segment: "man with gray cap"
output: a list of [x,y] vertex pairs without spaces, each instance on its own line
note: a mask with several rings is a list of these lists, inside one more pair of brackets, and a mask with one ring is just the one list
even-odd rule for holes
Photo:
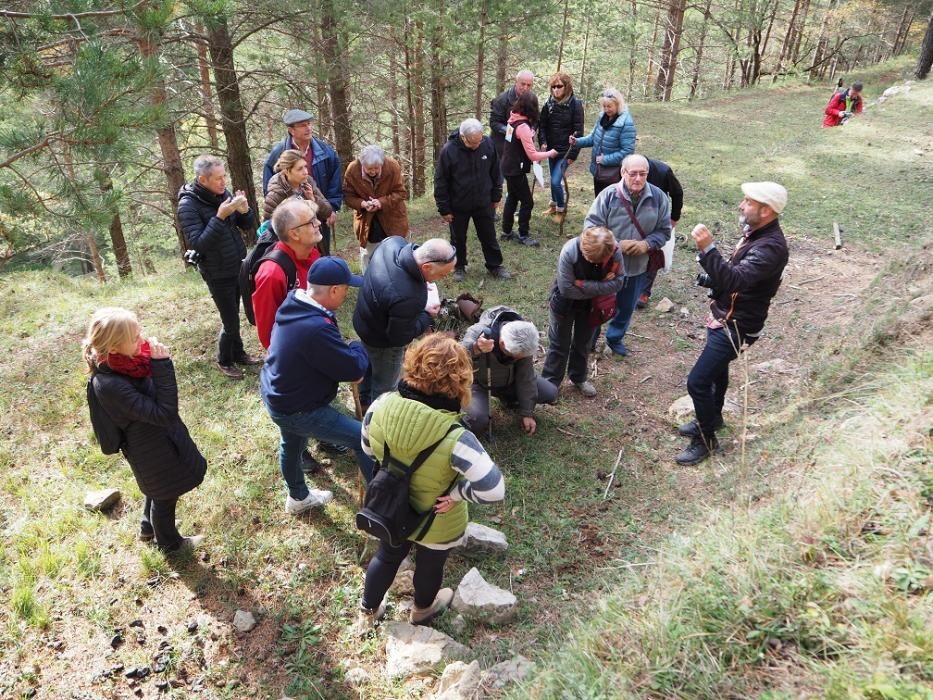
[[337,212],[341,207],[343,200],[341,162],[334,149],[324,142],[312,136],[313,115],[301,109],[290,109],[284,113],[283,120],[289,132],[284,140],[274,146],[265,162],[263,170],[263,194],[267,192],[270,179],[274,176],[274,167],[283,151],[290,149],[299,150],[305,157],[309,171],[326,198],[333,208],[333,212],[321,228],[322,239],[320,246],[325,256],[330,254],[331,229],[336,221]]
[[679,427],[680,434],[692,438],[689,446],[675,458],[678,464],[691,465],[704,460],[719,447],[715,432],[723,426],[722,410],[728,383],[729,365],[745,345],[750,346],[758,339],[767,317],[771,300],[777,293],[788,258],[787,244],[778,220],[787,203],[787,190],[775,182],[754,182],[741,185],[744,197],[738,206],[743,236],[727,260],[721,255],[709,230],[701,223],[691,232],[698,250],[697,259],[705,272],[698,274],[697,283],[709,288],[710,310],[707,320],[707,342],[687,379],[688,391],[694,403],[696,419]]

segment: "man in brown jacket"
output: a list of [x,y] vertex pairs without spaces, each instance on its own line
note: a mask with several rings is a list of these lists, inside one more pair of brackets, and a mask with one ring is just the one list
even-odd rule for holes
[[383,149],[376,144],[364,147],[357,158],[350,163],[345,173],[343,184],[344,201],[354,212],[354,231],[360,244],[361,270],[365,273],[369,258],[381,241],[394,234],[408,239],[409,229],[406,201],[407,196],[398,162],[386,156]]

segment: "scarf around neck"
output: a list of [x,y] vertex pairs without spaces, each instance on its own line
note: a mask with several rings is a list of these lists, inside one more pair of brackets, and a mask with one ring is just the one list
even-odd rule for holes
[[141,346],[139,353],[131,357],[116,353],[110,353],[103,358],[100,364],[104,364],[117,373],[126,375],[137,379],[151,376],[151,348],[148,341],[144,341]]

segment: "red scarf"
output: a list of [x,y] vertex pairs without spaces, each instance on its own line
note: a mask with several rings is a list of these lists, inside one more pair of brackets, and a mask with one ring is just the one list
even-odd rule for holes
[[151,349],[148,341],[144,341],[141,346],[138,354],[131,357],[114,352],[107,355],[101,363],[108,366],[115,372],[129,376],[133,378],[142,378],[151,376]]

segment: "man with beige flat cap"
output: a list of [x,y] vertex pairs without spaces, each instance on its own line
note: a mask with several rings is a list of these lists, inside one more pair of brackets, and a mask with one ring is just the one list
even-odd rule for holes
[[745,345],[749,346],[757,340],[763,328],[772,298],[777,293],[788,258],[787,244],[778,220],[787,203],[787,190],[775,182],[754,182],[741,185],[744,197],[738,206],[743,235],[728,260],[721,255],[706,225],[698,224],[692,233],[698,251],[697,260],[703,269],[697,278],[697,284],[709,288],[710,310],[707,320],[707,342],[687,379],[688,390],[694,404],[696,419],[679,427],[680,434],[692,438],[689,446],[674,458],[678,464],[693,465],[703,461],[719,447],[715,432],[723,426],[722,410],[729,378],[729,365]]

